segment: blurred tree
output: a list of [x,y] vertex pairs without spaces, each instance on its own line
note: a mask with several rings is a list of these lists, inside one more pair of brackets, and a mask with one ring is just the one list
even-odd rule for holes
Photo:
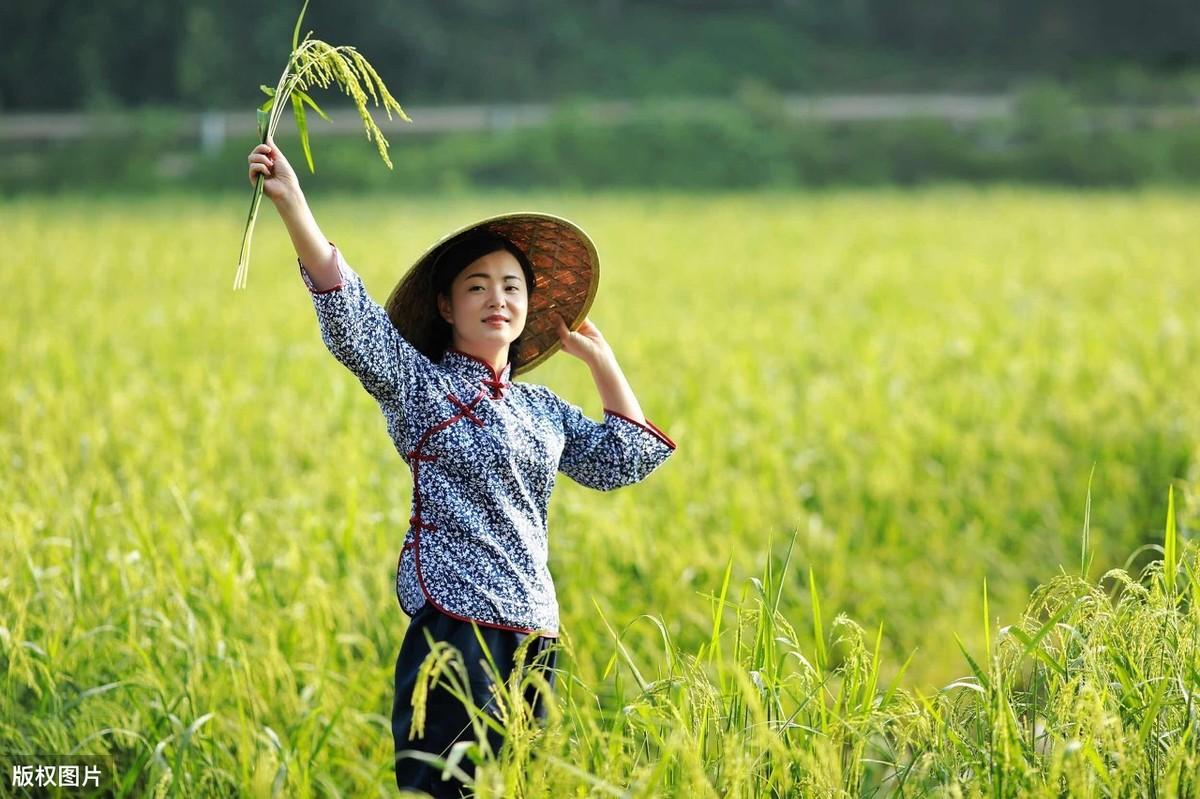
[[[545,0],[317,0],[309,7],[305,26],[327,41],[353,44],[374,63],[398,97],[408,102],[505,101],[575,97],[644,97],[668,94],[730,94],[747,78],[781,91],[871,86],[931,88],[961,84],[963,75],[982,75],[996,87],[1041,73],[1064,79],[1098,69],[1134,65],[1144,70],[1200,70],[1200,4],[1193,0],[924,0],[914,4],[889,0],[600,0],[588,4]],[[208,0],[204,3],[58,0],[0,4],[0,108],[23,109],[156,104],[231,107],[256,101],[258,85],[279,72],[300,2],[246,4],[231,0]]]

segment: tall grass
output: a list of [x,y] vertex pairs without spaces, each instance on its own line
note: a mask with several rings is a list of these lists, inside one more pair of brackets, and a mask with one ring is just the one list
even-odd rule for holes
[[[1191,796],[1200,790],[1200,725],[1193,695],[1200,687],[1196,656],[1200,625],[1193,603],[1200,598],[1199,548],[1189,543],[1178,560],[1173,503],[1169,498],[1163,560],[1155,560],[1136,577],[1116,568],[1094,583],[1065,572],[1038,587],[1018,620],[995,629],[985,610],[983,650],[974,656],[962,647],[964,675],[933,694],[922,694],[882,680],[880,629],[872,635],[841,613],[823,633],[816,580],[809,574],[815,642],[807,649],[779,607],[781,594],[797,585],[788,574],[795,538],[778,566],[772,558],[761,576],[749,580],[737,601],[728,601],[730,569],[713,601],[712,636],[692,652],[677,645],[661,617],[639,617],[661,637],[661,647],[636,659],[612,629],[610,666],[632,678],[621,707],[604,709],[598,697],[575,683],[563,694],[567,715],[541,730],[513,700],[535,676],[513,675],[501,696],[507,744],[500,754],[489,749],[480,724],[476,744],[463,743],[449,759],[427,758],[466,780],[456,765],[467,753],[481,766],[473,786],[478,796],[553,796],[584,788],[596,795],[752,797],[775,796]],[[427,657],[425,676],[435,682],[453,664],[462,665],[444,646]],[[484,716],[461,689],[457,690],[472,715]]]
[[[1195,671],[1194,430],[1200,429],[1200,323],[1186,298],[1199,296],[1197,198],[1173,193],[1076,195],[951,189],[922,193],[857,192],[817,195],[475,197],[465,201],[316,199],[323,226],[376,293],[445,229],[519,203],[590,220],[608,270],[595,313],[649,416],[681,444],[672,462],[639,486],[599,495],[562,480],[551,505],[552,558],[565,631],[555,720],[540,731],[512,715],[514,748],[481,756],[480,794],[537,796],[1050,794],[1120,795],[1195,791],[1191,697]],[[6,202],[1,245],[20,277],[0,327],[0,561],[0,751],[114,753],[124,796],[383,796],[392,795],[391,674],[406,624],[389,589],[412,487],[368,395],[324,351],[284,230],[260,230],[265,303],[231,292],[211,254],[237,242],[240,193],[214,202]],[[535,376],[597,417],[600,408],[586,369],[553,358]]]

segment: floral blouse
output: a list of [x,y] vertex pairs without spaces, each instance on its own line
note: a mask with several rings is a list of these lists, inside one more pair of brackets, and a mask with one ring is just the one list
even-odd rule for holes
[[642,480],[672,454],[676,444],[653,423],[642,424],[607,408],[601,424],[542,385],[510,381],[511,362],[498,375],[488,363],[452,348],[436,363],[408,344],[331,241],[342,283],[318,292],[302,263],[297,262],[314,304],[323,341],[332,354],[354,374],[379,405],[393,443],[413,474],[413,492],[410,518],[396,571],[396,591],[402,610],[411,617],[427,602],[453,617],[503,629],[556,637],[559,623],[556,593],[548,566],[547,507],[558,470],[584,486],[607,491]]

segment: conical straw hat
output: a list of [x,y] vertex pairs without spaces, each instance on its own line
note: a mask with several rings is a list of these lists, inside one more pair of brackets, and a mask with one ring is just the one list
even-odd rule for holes
[[581,228],[564,218],[538,212],[515,212],[487,218],[449,234],[428,249],[394,287],[385,305],[389,317],[404,338],[431,359],[438,360],[443,353],[435,351],[437,325],[444,324],[437,312],[433,270],[438,255],[457,238],[477,230],[484,230],[506,237],[527,255],[533,267],[535,283],[530,299],[525,327],[516,344],[513,375],[527,372],[543,362],[561,347],[556,328],[555,314],[559,314],[570,329],[575,330],[586,316],[596,295],[599,278],[599,259],[593,242]]

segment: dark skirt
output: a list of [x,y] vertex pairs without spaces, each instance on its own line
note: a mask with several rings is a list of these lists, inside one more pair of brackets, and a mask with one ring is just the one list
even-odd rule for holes
[[[446,758],[455,742],[476,739],[469,717],[461,702],[442,687],[429,691],[423,737],[409,738],[413,712],[412,698],[419,667],[430,650],[423,631],[427,631],[434,640],[448,642],[461,652],[469,676],[474,703],[479,708],[491,708],[494,702],[489,687],[491,683],[484,666],[486,658],[471,623],[454,618],[436,609],[427,601],[411,620],[400,650],[395,669],[395,695],[392,714],[392,728],[396,754],[395,773],[399,789],[424,791],[435,797],[459,797],[467,791],[460,782],[452,777],[442,781],[440,768],[414,758],[397,756],[403,749],[419,750]],[[530,634],[479,625],[479,631],[503,677],[507,679],[514,668],[514,652]],[[540,637],[529,645],[525,658],[526,669],[539,668],[545,680],[553,686],[556,651],[554,638]],[[542,697],[531,685],[524,696],[536,719],[545,720],[548,697]],[[488,737],[493,752],[498,752],[503,741],[502,736],[489,728]],[[466,756],[457,764],[466,774],[474,776],[474,764]]]

